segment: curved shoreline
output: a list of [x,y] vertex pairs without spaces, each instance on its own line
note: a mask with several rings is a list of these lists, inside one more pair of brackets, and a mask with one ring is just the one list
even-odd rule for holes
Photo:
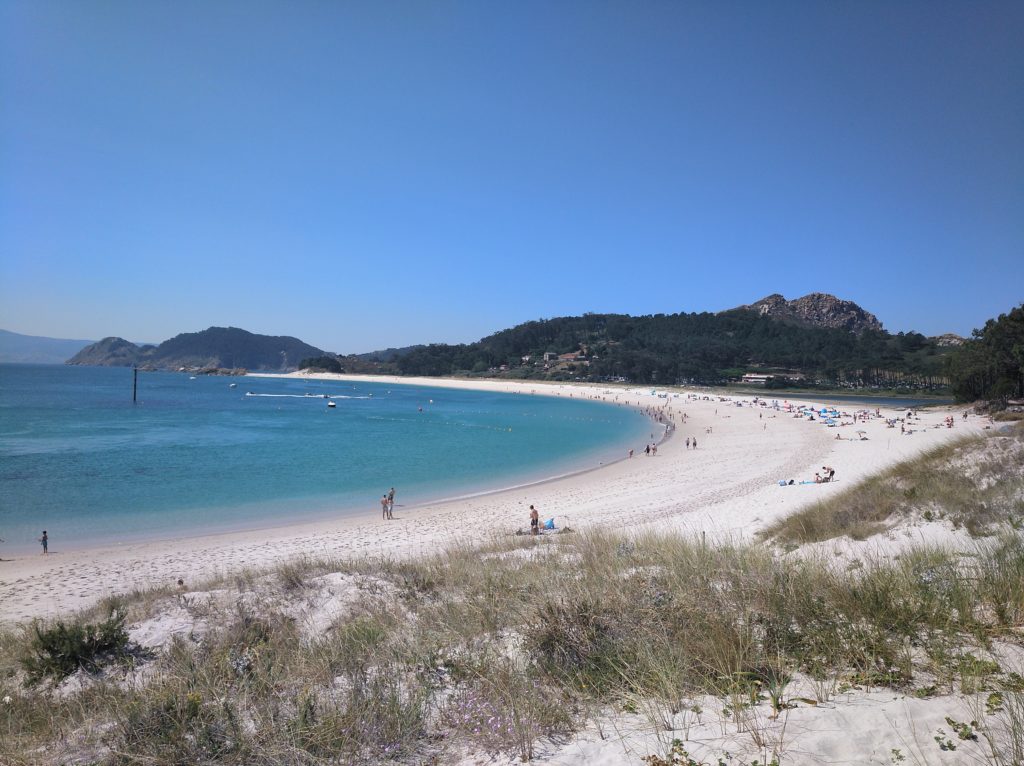
[[[346,462],[333,461],[318,473],[289,458],[297,453],[314,459],[330,447],[313,437],[293,436],[287,444],[271,436],[269,448],[245,458],[245,470],[274,471],[279,461],[295,466],[285,477],[286,487],[281,493],[253,491],[251,482],[228,483],[234,490],[208,495],[204,484],[181,489],[170,484],[168,498],[135,496],[139,514],[130,518],[105,513],[118,507],[114,493],[107,492],[107,501],[77,509],[79,495],[93,492],[86,477],[80,485],[73,478],[61,500],[51,503],[54,509],[69,509],[69,516],[28,505],[1,530],[0,560],[39,554],[39,528],[50,528],[50,551],[83,553],[141,543],[172,543],[177,540],[275,530],[297,524],[327,522],[342,516],[358,517],[379,508],[380,492],[367,491],[374,483],[397,484],[400,497],[415,508],[508,491],[601,468],[626,454],[626,445],[639,441],[650,420],[634,408],[608,410],[606,402],[585,397],[570,398],[526,399],[520,390],[495,394],[485,391],[463,395],[390,381],[368,385],[366,380],[345,381],[344,392],[326,380],[313,387],[287,375],[254,375],[250,384],[258,396],[303,396],[301,390],[336,391],[342,417],[346,394],[381,404],[388,429],[403,429],[401,408],[385,404],[384,387],[411,405],[427,411],[426,396],[437,400],[440,419],[426,420],[431,426],[508,427],[519,432],[517,442],[498,441],[478,452],[473,429],[453,443],[452,459],[440,452],[421,462],[427,470],[405,471],[424,452],[413,438],[384,437],[409,444],[395,454],[395,446],[380,452],[367,440],[357,449],[362,455],[343,455],[344,460],[364,461],[368,469],[351,471]],[[538,415],[557,418],[549,426],[567,434],[567,440],[551,439],[549,427],[534,425]],[[223,458],[210,448],[190,460],[220,465]],[[162,473],[164,454],[146,456],[146,469]],[[338,440],[359,442],[358,434],[343,420]],[[98,485],[108,483],[102,478],[110,469],[104,465],[92,473]],[[192,437],[186,430],[172,434],[184,444]],[[329,394],[305,394],[306,400],[323,401]],[[472,412],[477,411],[486,419],[479,422]],[[261,427],[273,429],[265,416]],[[87,440],[92,430],[77,432]],[[337,469],[340,475],[323,479]]]
[[[378,382],[509,391],[547,395],[627,398],[641,408],[666,407],[677,420],[678,437],[661,441],[656,458],[640,455],[531,484],[433,502],[415,508],[396,506],[396,520],[382,523],[371,511],[351,517],[243,531],[136,543],[41,556],[26,556],[0,562],[0,621],[17,621],[88,606],[108,594],[154,585],[171,584],[181,577],[191,584],[207,578],[275,564],[298,555],[340,557],[424,555],[452,543],[469,544],[526,527],[528,506],[535,503],[543,518],[555,517],[558,526],[700,530],[715,537],[744,537],[773,520],[892,463],[966,433],[980,432],[980,417],[951,430],[927,428],[948,410],[923,413],[921,433],[901,439],[875,420],[856,427],[868,431],[870,441],[835,440],[837,430],[749,404],[753,397],[699,395],[704,399],[688,398],[685,392],[653,397],[649,389],[613,389],[576,384],[543,385],[534,383],[380,378]],[[838,484],[779,488],[778,478],[809,478],[822,464],[836,466]],[[699,449],[686,449],[686,438],[698,439]],[[372,381],[371,376],[344,376],[356,381]]]

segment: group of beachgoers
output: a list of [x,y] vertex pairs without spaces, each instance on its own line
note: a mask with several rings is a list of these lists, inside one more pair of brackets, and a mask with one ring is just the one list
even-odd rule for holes
[[834,481],[835,469],[828,466],[822,466],[821,473],[815,472],[814,483],[820,484],[821,483],[828,483]]
[[394,518],[392,514],[394,506],[395,489],[392,487],[389,492],[383,495],[381,499],[382,515],[382,520],[389,520]]
[[[898,418],[886,419],[887,428],[895,429],[898,423],[901,435],[909,435],[915,433],[914,425],[921,427],[921,422],[920,417],[917,413],[908,410],[905,416]],[[948,429],[953,429],[955,422],[954,416],[950,415],[945,417],[942,424],[935,423],[932,428],[940,428],[944,426]],[[968,418],[965,410],[962,416],[965,421]]]
[[829,466],[822,466],[821,471],[815,473],[813,481],[803,480],[797,483],[795,479],[783,480],[778,481],[778,486],[791,486],[799,483],[801,485],[829,483],[834,481],[835,473],[835,469]]

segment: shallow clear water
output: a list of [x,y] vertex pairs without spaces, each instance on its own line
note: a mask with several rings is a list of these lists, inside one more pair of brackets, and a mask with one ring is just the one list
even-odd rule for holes
[[[621,458],[629,447],[642,447],[651,433],[650,422],[633,409],[577,399],[381,384],[258,378],[196,377],[172,373],[139,373],[139,404],[131,404],[132,371],[124,368],[0,365],[0,533],[6,553],[30,550],[43,529],[48,529],[52,551],[130,540],[259,527],[379,510],[379,497],[394,485],[399,506],[537,480]],[[325,393],[338,405],[328,409]]]

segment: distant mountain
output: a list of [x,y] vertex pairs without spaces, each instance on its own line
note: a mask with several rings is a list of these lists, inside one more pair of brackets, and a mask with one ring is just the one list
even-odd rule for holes
[[156,346],[139,346],[117,337],[106,338],[85,348],[68,360],[66,364],[101,366],[127,366],[136,365],[160,369],[244,369],[254,371],[288,371],[297,369],[300,361],[305,358],[322,356],[325,352],[294,337],[257,335],[238,328],[212,327],[201,332],[180,334]]
[[883,327],[876,317],[853,302],[840,299],[832,295],[823,293],[812,293],[797,299],[789,300],[779,294],[772,294],[750,305],[738,306],[736,310],[756,311],[762,316],[811,326],[846,330],[858,334],[866,330],[882,331]]
[[77,340],[25,335],[0,329],[0,363],[63,364],[65,360],[93,342],[89,340]]
[[153,349],[153,346],[140,346],[118,337],[107,337],[82,349],[70,359],[66,360],[66,364],[89,366],[131,366],[139,362],[145,349]]

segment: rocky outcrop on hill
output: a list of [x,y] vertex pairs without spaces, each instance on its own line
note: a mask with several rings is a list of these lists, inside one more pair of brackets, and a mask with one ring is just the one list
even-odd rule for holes
[[931,338],[939,347],[954,347],[963,345],[965,342],[965,338],[954,333],[947,333]]
[[840,299],[833,295],[821,293],[812,293],[797,299],[789,300],[779,294],[772,294],[752,304],[736,307],[741,310],[755,311],[764,316],[813,326],[842,329],[858,334],[866,330],[882,331],[882,325],[873,314],[869,313],[853,302]]
[[212,327],[201,332],[181,334],[156,346],[137,346],[121,338],[111,337],[88,346],[69,360],[67,364],[102,366],[128,366],[137,365],[153,369],[175,370],[240,369],[263,371],[289,371],[297,369],[302,359],[324,355],[323,351],[290,336],[268,336],[255,334],[236,328]]

